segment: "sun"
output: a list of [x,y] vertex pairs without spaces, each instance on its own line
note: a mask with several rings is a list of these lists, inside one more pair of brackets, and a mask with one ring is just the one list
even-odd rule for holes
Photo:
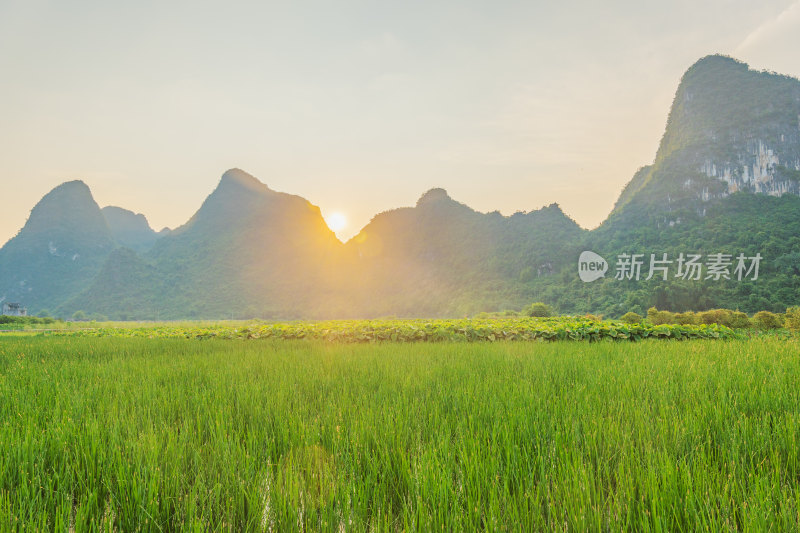
[[324,218],[326,223],[330,230],[336,233],[346,228],[347,226],[347,218],[343,213],[339,212],[333,212]]

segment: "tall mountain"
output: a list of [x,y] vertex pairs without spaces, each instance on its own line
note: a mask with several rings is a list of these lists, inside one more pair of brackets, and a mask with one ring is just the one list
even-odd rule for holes
[[487,308],[521,306],[529,296],[525,283],[533,279],[549,276],[573,255],[570,244],[584,232],[554,204],[537,211],[504,217],[498,212],[480,213],[454,200],[442,189],[432,189],[424,194],[413,208],[402,208],[379,214],[355,237],[348,243],[348,247],[359,259],[358,287],[351,292],[361,295],[360,310],[365,314],[430,315],[458,315],[471,314]]
[[[128,254],[115,254],[91,288],[70,303],[64,311],[89,308],[113,316],[117,306],[108,295],[127,301],[126,308],[166,318],[245,316],[302,316],[321,313],[329,304],[324,297],[333,289],[343,246],[324,222],[319,209],[301,197],[274,191],[250,175],[238,169],[231,169],[223,175],[217,187],[188,222],[158,240],[149,251],[136,258]],[[130,268],[126,263],[139,265]]]
[[159,236],[150,226],[145,216],[116,206],[108,206],[101,209],[103,214],[114,239],[121,245],[136,250],[145,251],[153,245]]
[[791,265],[793,257],[800,257],[800,163],[800,80],[780,75],[752,70],[745,64],[724,56],[707,56],[687,70],[677,90],[664,134],[653,164],[641,168],[623,190],[610,216],[583,245],[610,258],[622,253],[667,254],[674,259],[681,253],[763,255],[760,281],[709,280],[687,283],[676,278],[634,284],[608,279],[586,286],[572,279],[566,298],[615,315],[632,308],[641,311],[651,305],[678,310],[725,306],[750,311],[762,309],[781,310],[800,301],[797,291],[800,281]]
[[653,165],[642,168],[624,189],[612,214],[619,213],[628,203],[638,203],[669,212],[685,207],[701,215],[707,203],[740,191],[780,196],[787,193],[800,195],[800,83],[797,79],[772,73],[751,70],[746,64],[731,58],[717,55],[702,58],[685,73],[677,90],[664,134]]
[[24,227],[0,251],[0,300],[21,302],[34,312],[44,307],[53,309],[89,284],[115,245],[105,218],[86,184],[81,181],[71,181],[58,186],[43,197],[33,209]]

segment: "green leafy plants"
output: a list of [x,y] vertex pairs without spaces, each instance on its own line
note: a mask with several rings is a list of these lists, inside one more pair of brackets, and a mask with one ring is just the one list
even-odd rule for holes
[[126,327],[105,327],[46,332],[42,335],[94,337],[192,338],[197,339],[279,339],[286,340],[313,339],[339,343],[414,342],[484,342],[540,340],[545,341],[569,340],[584,341],[616,340],[621,341],[634,341],[650,338],[665,338],[677,340],[707,338],[736,338],[736,333],[728,327],[716,324],[691,325],[630,323],[597,320],[585,317],[558,317],[532,318],[512,318],[413,320],[378,320],[304,321],[273,323],[264,322],[200,325],[169,325]]

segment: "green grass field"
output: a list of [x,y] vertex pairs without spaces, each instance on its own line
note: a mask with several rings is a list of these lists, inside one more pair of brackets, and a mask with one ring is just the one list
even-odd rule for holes
[[0,530],[235,531],[420,531],[651,530],[655,531],[796,530],[800,521],[800,346],[796,339],[777,339],[614,342],[474,342],[341,344],[318,341],[46,337],[0,336]]

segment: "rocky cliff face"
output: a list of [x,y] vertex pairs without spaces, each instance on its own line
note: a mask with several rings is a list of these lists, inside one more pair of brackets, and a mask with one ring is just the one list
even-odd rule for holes
[[[755,139],[746,143],[738,154],[735,161],[727,160],[723,161],[707,158],[698,170],[708,177],[716,178],[725,183],[726,188],[715,196],[723,197],[735,192],[744,191],[780,196],[784,194],[800,194],[800,153],[794,143],[786,141],[786,134],[781,134],[779,148],[774,148],[761,139]],[[708,201],[713,196],[706,187],[701,194],[701,200]],[[686,188],[692,187],[692,180],[688,178]]]

